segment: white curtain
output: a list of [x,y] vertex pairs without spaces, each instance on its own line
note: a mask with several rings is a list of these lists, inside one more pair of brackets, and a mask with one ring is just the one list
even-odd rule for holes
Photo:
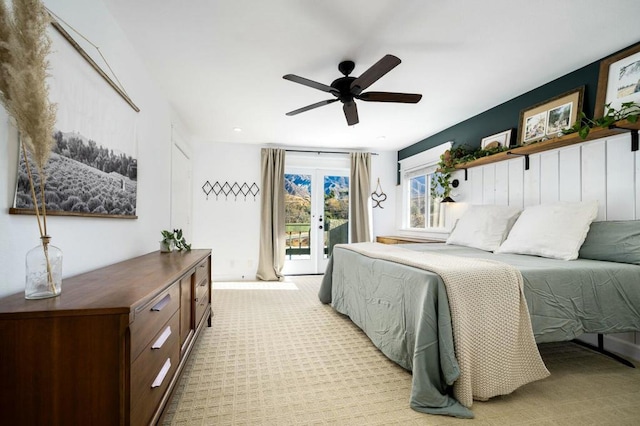
[[284,171],[285,165],[285,149],[263,148],[261,152],[261,181],[262,185],[261,208],[261,223],[259,257],[258,268],[256,276],[259,280],[272,281],[279,281],[283,279],[282,269],[284,265],[286,252],[285,241],[286,236],[285,231]]
[[362,152],[353,152],[349,154],[351,159],[350,174],[350,229],[351,243],[366,242],[372,241],[371,219],[371,204],[370,200],[371,188],[371,154]]

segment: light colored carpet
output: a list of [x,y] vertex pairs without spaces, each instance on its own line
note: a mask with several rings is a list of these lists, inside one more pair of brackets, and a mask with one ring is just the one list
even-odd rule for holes
[[409,408],[411,374],[388,360],[350,320],[318,301],[317,294],[321,276],[289,277],[286,284],[276,282],[271,290],[266,282],[258,286],[247,283],[213,283],[213,327],[203,330],[167,410],[165,425],[393,425],[445,425],[456,424],[509,425],[636,425],[640,423],[640,369],[632,369],[574,344],[566,343],[541,345],[540,349],[551,376],[544,380],[529,384],[508,395],[473,404],[474,421],[418,413]]

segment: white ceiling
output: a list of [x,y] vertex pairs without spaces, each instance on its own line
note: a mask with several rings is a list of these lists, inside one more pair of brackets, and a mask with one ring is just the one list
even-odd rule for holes
[[[398,150],[640,40],[640,0],[429,0],[189,0],[104,0],[194,139],[202,141],[284,145],[288,146],[385,150]],[[399,57],[403,62],[367,90],[423,93],[420,104],[357,102],[361,123],[348,127],[339,101],[289,118],[284,113],[332,97],[332,95],[282,79],[288,72],[326,84],[341,76],[336,65],[347,58],[356,62],[355,77],[389,53]]]

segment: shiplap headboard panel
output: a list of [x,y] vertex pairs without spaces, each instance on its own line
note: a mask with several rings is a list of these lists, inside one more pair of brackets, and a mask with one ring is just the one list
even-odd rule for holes
[[572,202],[586,200],[597,200],[599,204],[598,220],[621,220],[638,219],[640,208],[640,163],[637,152],[631,152],[630,136],[626,133],[616,136],[531,155],[529,170],[525,170],[523,157],[469,169],[464,200],[471,204],[489,204],[510,205],[522,208],[527,206],[562,201]]
[[[468,181],[462,183],[461,200],[470,204],[489,204],[510,205],[522,208],[533,205],[562,201],[573,202],[587,200],[597,200],[599,204],[598,221],[640,219],[640,160],[638,152],[631,152],[631,136],[626,133],[611,137],[592,141],[531,155],[529,171],[524,169],[524,158],[518,156],[514,159],[473,168],[468,170]],[[606,337],[612,349],[640,360],[640,332],[636,333],[630,332]],[[455,176],[461,180],[464,175],[458,171]]]

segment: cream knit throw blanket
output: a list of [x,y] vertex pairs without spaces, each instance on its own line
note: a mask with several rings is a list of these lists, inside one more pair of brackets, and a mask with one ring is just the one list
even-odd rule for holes
[[547,377],[549,373],[540,356],[534,339],[528,310],[522,289],[523,281],[520,272],[512,266],[496,261],[422,252],[376,243],[360,243],[337,246],[357,252],[369,257],[393,261],[437,273],[445,283],[450,309],[456,355],[461,374],[454,384],[454,397],[464,406],[471,407],[473,399],[485,400],[494,396],[510,393],[522,385]]

